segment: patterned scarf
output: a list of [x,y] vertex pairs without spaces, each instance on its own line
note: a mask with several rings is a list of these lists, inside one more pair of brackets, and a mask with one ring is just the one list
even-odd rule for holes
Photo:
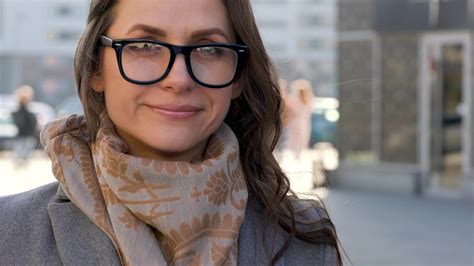
[[163,161],[134,157],[127,154],[127,145],[116,135],[115,128],[109,117],[105,113],[101,118],[101,122],[96,141],[93,145],[88,144],[87,130],[84,116],[73,116],[51,122],[42,133],[42,141],[53,164],[53,172],[68,197],[78,207],[100,228],[107,234],[114,244],[123,264],[129,265],[237,265],[237,240],[247,201],[247,191],[239,160],[237,139],[229,127],[224,124],[211,136],[202,161],[198,163]]

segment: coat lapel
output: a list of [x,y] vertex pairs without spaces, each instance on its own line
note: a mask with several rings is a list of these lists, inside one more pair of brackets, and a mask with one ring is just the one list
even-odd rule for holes
[[113,244],[105,233],[104,233],[85,215],[69,200],[62,190],[60,185],[56,196],[56,200],[48,205],[48,211],[50,218],[54,236],[62,262],[66,265],[121,265]]

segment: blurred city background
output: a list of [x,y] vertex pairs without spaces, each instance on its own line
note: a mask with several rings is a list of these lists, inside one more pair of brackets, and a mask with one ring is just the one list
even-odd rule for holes
[[[355,265],[474,265],[474,0],[252,0],[256,18],[267,49],[276,64],[281,77],[286,83],[287,105],[291,112],[290,118],[300,115],[299,108],[292,108],[291,97],[297,97],[293,81],[304,79],[309,82],[311,93],[308,110],[307,142],[301,150],[289,152],[283,145],[275,153],[291,180],[293,189],[303,195],[316,192],[323,197],[336,224],[343,247]],[[19,165],[14,162],[14,146],[18,130],[12,114],[19,108],[14,91],[22,85],[30,85],[34,90],[34,99],[27,107],[36,116],[39,130],[47,122],[57,117],[82,112],[73,77],[72,62],[77,41],[84,27],[89,4],[89,0],[0,0],[0,195],[14,194],[53,181],[49,163],[38,143],[26,163]]]

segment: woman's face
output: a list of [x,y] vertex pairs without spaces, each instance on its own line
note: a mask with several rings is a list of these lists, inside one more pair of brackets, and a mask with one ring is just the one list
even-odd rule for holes
[[[183,55],[178,55],[170,72],[165,79],[152,85],[136,85],[124,80],[119,72],[115,51],[111,48],[104,47],[100,74],[91,82],[95,91],[104,91],[107,110],[116,127],[117,133],[130,147],[129,153],[136,156],[165,160],[190,161],[204,152],[208,138],[222,123],[228,111],[231,99],[238,97],[241,91],[237,83],[221,89],[211,89],[201,86],[194,82],[187,71]],[[106,33],[111,39],[144,38],[158,40],[177,45],[183,45],[213,43],[236,43],[236,38],[227,11],[221,0],[139,0],[121,0],[117,6],[115,20]]]

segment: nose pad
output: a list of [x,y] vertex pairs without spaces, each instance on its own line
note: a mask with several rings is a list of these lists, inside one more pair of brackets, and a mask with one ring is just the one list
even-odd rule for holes
[[168,75],[169,76],[173,72],[177,72],[176,74],[182,75],[192,80],[192,78],[188,70],[188,66],[187,65],[185,56],[182,54],[178,54],[175,59],[173,64]]
[[192,87],[194,82],[191,76],[188,71],[185,58],[183,54],[178,54],[175,59],[171,68],[168,74],[161,82],[161,86],[164,88],[172,89],[176,91],[190,90]]

